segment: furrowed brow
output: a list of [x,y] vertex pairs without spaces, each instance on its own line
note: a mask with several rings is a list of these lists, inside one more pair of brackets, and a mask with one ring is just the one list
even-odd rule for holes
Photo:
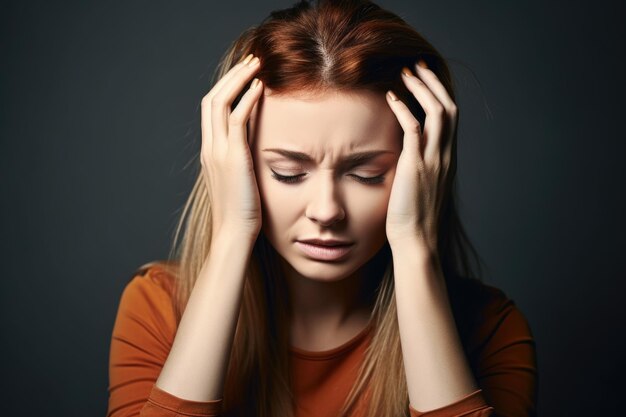
[[[372,151],[365,151],[351,154],[343,158],[341,162],[344,164],[357,164],[366,162],[382,154],[393,153],[393,151],[383,150],[376,150]],[[302,162],[312,162],[313,158],[309,155],[305,153],[283,149],[275,148],[270,148],[262,150],[265,152],[273,152],[295,161]]]

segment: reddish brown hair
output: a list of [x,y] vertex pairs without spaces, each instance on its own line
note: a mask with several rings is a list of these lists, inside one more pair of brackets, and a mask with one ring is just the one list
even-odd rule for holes
[[[434,71],[454,100],[454,94],[451,76],[445,60],[424,37],[398,16],[368,1],[349,0],[323,1],[301,1],[290,8],[274,11],[258,25],[245,30],[229,47],[216,70],[213,84],[238,62],[250,53],[260,57],[261,67],[257,75],[274,94],[315,93],[327,90],[369,90],[383,94],[390,88],[405,102],[423,126],[425,116],[422,108],[400,79],[402,66],[412,67],[420,57]],[[288,332],[284,304],[287,294],[276,263],[276,253],[261,234],[257,241],[247,270],[240,316],[237,326],[224,392],[224,415],[239,416],[287,417],[293,415],[294,405],[288,367]],[[374,285],[376,297],[372,314],[374,325],[373,336],[357,380],[344,405],[345,416],[356,408],[363,410],[363,415],[389,417],[408,415],[408,397],[399,336],[390,249],[387,244],[376,257],[377,265],[382,265]],[[177,265],[173,270],[177,278],[175,304],[179,322],[203,263],[209,253],[211,238],[211,203],[204,179],[199,170],[195,185],[181,215],[173,242],[169,261]],[[455,203],[456,137],[455,131],[445,200],[440,219],[438,249],[455,316],[458,320],[456,283],[480,278],[473,271],[474,265],[480,271],[482,261],[468,239],[459,219]],[[247,88],[232,102],[233,109]]]
[[[234,42],[225,58],[232,53],[231,66],[251,53],[261,58],[261,68],[256,76],[276,95],[306,92],[315,93],[330,89],[339,91],[368,90],[383,93],[391,89],[402,99],[423,127],[425,119],[425,113],[413,95],[400,79],[400,71],[403,66],[411,67],[421,58],[440,79],[453,101],[455,97],[453,81],[446,61],[428,41],[400,17],[369,1],[357,0],[323,0],[312,2],[304,0],[287,9],[274,11],[258,25],[247,30]],[[455,131],[453,143],[446,203],[443,207],[440,222],[439,253],[443,256],[444,272],[454,275],[479,278],[482,260],[471,244],[458,218],[454,199],[455,189],[457,136]],[[246,87],[233,103],[234,107],[248,87]]]

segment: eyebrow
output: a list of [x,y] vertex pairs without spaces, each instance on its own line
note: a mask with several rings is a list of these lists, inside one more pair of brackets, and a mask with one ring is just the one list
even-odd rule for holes
[[[367,151],[354,153],[347,156],[342,159],[342,162],[346,164],[361,163],[368,161],[382,154],[393,153],[393,151],[385,150],[374,150],[372,151]],[[268,148],[261,151],[274,152],[293,160],[301,162],[312,162],[313,158],[309,155],[305,153],[283,149],[275,148]]]

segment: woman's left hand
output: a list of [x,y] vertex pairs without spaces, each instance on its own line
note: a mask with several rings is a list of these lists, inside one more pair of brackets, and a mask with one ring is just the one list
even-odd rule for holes
[[[403,148],[398,161],[391,191],[386,221],[386,233],[391,247],[404,242],[415,243],[437,254],[438,229],[438,220],[450,163],[452,143],[458,119],[457,107],[436,75],[425,66],[415,65],[417,77],[404,67],[401,77],[408,89],[415,97],[423,108],[426,115],[423,132],[420,123],[401,100],[394,101],[390,94],[386,94],[389,105],[396,116],[404,132]],[[405,71],[411,75],[405,75]]]

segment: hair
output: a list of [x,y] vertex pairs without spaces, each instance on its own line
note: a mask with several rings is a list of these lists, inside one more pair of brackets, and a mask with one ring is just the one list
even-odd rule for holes
[[[413,95],[404,85],[399,75],[403,66],[412,66],[420,57],[438,77],[454,100],[453,82],[446,61],[427,40],[401,18],[369,1],[349,0],[320,2],[301,1],[286,9],[273,11],[259,25],[248,28],[229,46],[218,65],[211,81],[213,85],[250,52],[261,58],[261,66],[256,76],[275,94],[329,90],[346,91],[367,90],[383,94],[391,88],[424,126],[425,113]],[[235,416],[287,417],[294,415],[294,403],[288,366],[289,345],[286,304],[280,301],[288,298],[276,251],[260,232],[247,267],[242,302],[226,378],[223,399],[224,415]],[[341,416],[347,416],[357,408],[363,408],[367,416],[395,417],[408,415],[409,400],[398,328],[391,252],[387,242],[377,255],[364,267],[376,272],[372,315],[373,333],[357,378],[343,406]],[[175,278],[173,301],[178,324],[201,268],[209,254],[211,243],[211,202],[203,175],[199,170],[194,186],[185,204],[178,222],[166,266]],[[439,220],[437,247],[457,324],[459,319],[455,285],[465,280],[481,281],[482,261],[463,228],[456,208],[456,153],[457,133],[454,132],[449,172]],[[232,104],[234,108],[248,88],[244,88]]]

